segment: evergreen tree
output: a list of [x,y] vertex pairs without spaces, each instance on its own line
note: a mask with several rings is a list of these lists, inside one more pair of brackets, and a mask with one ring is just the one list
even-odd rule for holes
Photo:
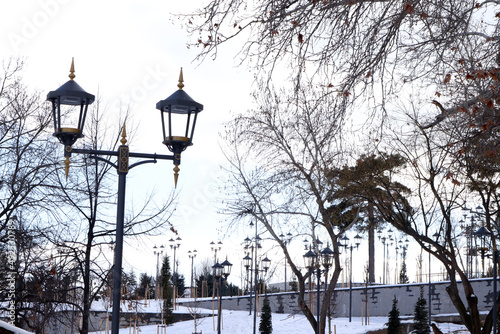
[[407,268],[405,260],[403,260],[402,266],[400,272],[399,279],[399,283],[401,284],[405,284],[409,283],[409,279],[407,273]]
[[272,332],[272,316],[271,309],[268,297],[266,295],[263,301],[263,304],[261,312],[261,317],[259,327],[259,332],[262,334],[271,334]]
[[430,329],[428,321],[427,301],[424,297],[423,286],[420,289],[420,295],[415,306],[414,315],[414,322],[413,320],[414,328],[414,334],[430,334]]
[[387,325],[387,334],[401,334],[401,327],[400,314],[399,310],[397,306],[397,301],[396,297],[394,297],[391,311],[389,313],[389,319]]
[[162,264],[160,280],[164,303],[163,304],[163,313],[164,319],[166,324],[170,324],[174,322],[173,315],[173,296],[172,279],[172,275],[170,271],[170,267],[169,260],[168,256],[165,256]]

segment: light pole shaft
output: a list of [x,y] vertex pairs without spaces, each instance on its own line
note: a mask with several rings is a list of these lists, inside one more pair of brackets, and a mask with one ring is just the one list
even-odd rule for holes
[[493,311],[493,334],[497,334],[497,317],[498,319],[497,312],[497,307],[498,309],[497,300],[497,263],[499,252],[495,249],[493,252],[494,263],[493,264],[493,289],[494,291],[493,296],[494,300]]
[[316,304],[317,310],[317,316],[316,323],[317,321],[316,328],[316,333],[319,334],[320,334],[320,294],[321,270],[318,266],[317,271],[317,306]]
[[123,249],[123,240],[124,220],[125,200],[126,178],[126,173],[119,172],[118,192],[117,213],[116,239],[115,246],[115,254],[113,276],[113,298],[112,321],[112,334],[118,334],[119,331],[120,317],[121,282],[122,261]]
[[352,256],[353,246],[350,246],[350,271],[349,278],[350,276],[349,283],[349,322],[351,322],[352,318]]
[[221,329],[222,303],[222,277],[219,277],[218,282],[219,280],[219,294],[218,313],[218,317],[217,330],[218,334],[221,334]]

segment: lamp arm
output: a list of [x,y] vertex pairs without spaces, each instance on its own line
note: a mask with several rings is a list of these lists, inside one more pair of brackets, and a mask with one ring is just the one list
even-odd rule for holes
[[146,160],[140,161],[130,165],[129,168],[130,169],[131,169],[137,166],[148,163],[157,163],[157,162],[156,158],[155,160]]
[[92,158],[96,160],[104,162],[110,165],[116,169],[118,169],[118,166],[112,162],[108,160],[98,156],[92,155],[88,157],[91,158]]

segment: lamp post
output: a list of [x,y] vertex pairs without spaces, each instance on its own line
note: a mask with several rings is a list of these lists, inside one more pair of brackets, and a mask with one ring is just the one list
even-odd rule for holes
[[[203,110],[203,105],[196,102],[181,88],[184,88],[182,70],[179,79],[178,90],[164,100],[158,102],[156,108],[160,110],[163,135],[163,142],[172,153],[172,155],[161,155],[130,152],[127,144],[125,126],[123,126],[121,144],[116,151],[72,148],[76,141],[84,136],[84,126],[89,105],[94,102],[95,96],[86,92],[74,80],[74,62],[72,62],[69,76],[70,80],[54,91],[48,93],[47,100],[51,102],[54,127],[54,135],[64,146],[65,168],[66,179],[69,172],[70,158],[72,154],[87,154],[97,160],[105,162],[116,169],[118,173],[118,190],[116,238],[113,275],[114,279],[113,294],[112,327],[112,334],[118,334],[119,324],[122,260],[126,177],[129,170],[139,165],[147,163],[155,163],[159,160],[172,160],[174,164],[174,182],[177,183],[181,154],[187,147],[191,146],[198,113]],[[172,130],[180,120],[183,124],[182,129],[186,131],[180,135]],[[147,159],[129,165],[129,157]],[[100,156],[112,156],[117,158],[117,164]],[[73,107],[77,107],[78,115],[74,113]]]
[[486,238],[490,236],[492,234],[483,226],[473,233],[473,234],[475,238],[476,249],[480,251],[482,267],[481,276],[484,277],[485,260],[486,252],[488,249],[486,246]]
[[[486,228],[482,227],[473,233],[474,237],[479,240],[481,247],[486,247],[488,237],[492,238],[493,249],[492,253],[493,267],[493,310],[492,333],[497,334],[498,309],[498,305],[497,296],[498,292],[497,288],[498,272],[498,262],[500,254],[500,251],[497,249],[496,244],[493,244],[493,233],[489,231]],[[497,226],[497,235],[496,239],[500,237],[500,226]]]
[[[217,254],[222,248],[222,242],[220,241],[217,242],[217,245],[214,241],[210,242],[211,250],[214,254],[214,263],[218,263],[219,262],[218,259]],[[212,294],[212,299],[216,298],[215,297],[216,291],[216,280],[215,276],[213,276],[212,287],[213,285]]]
[[190,251],[192,250],[188,251],[188,256],[191,260],[191,284],[190,282],[191,288],[191,297],[196,294],[196,289],[194,286],[194,258],[196,257],[197,253],[197,251],[196,250]]
[[173,261],[173,306],[175,310],[177,308],[176,301],[178,295],[177,280],[177,276],[176,254],[176,250],[180,248],[181,243],[182,239],[178,237],[174,240],[172,237],[169,241],[171,250],[172,248],[174,252]]
[[[311,275],[315,274],[317,279],[316,294],[316,334],[320,334],[320,296],[321,274],[322,274],[321,265],[325,268],[325,277],[327,277],[327,273],[332,263],[334,253],[328,246],[321,251],[314,252],[311,249],[303,255],[305,266]],[[320,245],[323,243],[316,239],[316,245]],[[326,283],[325,285],[325,291],[326,289]]]
[[359,248],[360,242],[362,238],[359,234],[356,234],[354,238],[355,239],[354,244],[350,244],[350,240],[346,236],[346,242],[344,245],[345,248],[350,250],[350,257],[349,286],[349,322],[351,322],[352,318],[352,266],[352,252],[354,247]]
[[156,245],[153,247],[154,253],[157,257],[156,272],[156,277],[155,286],[156,284],[155,293],[155,299],[158,299],[159,289],[159,259],[161,254],[162,256],[165,247],[164,245],[160,245],[158,248]]
[[213,275],[217,278],[218,284],[220,288],[219,289],[219,295],[218,312],[217,333],[220,334],[221,332],[221,323],[222,301],[222,291],[221,287],[222,281],[222,276],[226,282],[229,275],[230,275],[232,264],[226,259],[222,264],[216,263],[211,267],[214,271]]
[[[285,246],[286,247],[291,241],[292,235],[289,231],[289,233],[287,233],[286,238],[284,234],[281,234],[279,237]],[[287,290],[287,259],[285,255],[284,279],[284,292],[288,291]]]

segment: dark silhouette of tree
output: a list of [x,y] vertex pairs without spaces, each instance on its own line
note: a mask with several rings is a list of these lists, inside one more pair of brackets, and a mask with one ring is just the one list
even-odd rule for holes
[[389,313],[388,317],[387,330],[387,334],[400,334],[402,333],[401,326],[400,313],[397,304],[398,302],[395,296],[392,303],[392,307]]
[[140,276],[139,280],[139,284],[137,288],[137,293],[140,298],[145,298],[147,297],[151,299],[155,298],[155,294],[154,296],[155,291],[154,286],[155,288],[155,281],[153,276],[150,276],[146,273],[142,273]]
[[413,333],[418,334],[429,334],[430,332],[428,317],[427,301],[424,295],[423,286],[420,289],[420,294],[415,306],[414,312],[413,327]]
[[162,295],[163,301],[163,318],[166,324],[170,324],[174,322],[173,313],[173,294],[172,277],[168,255],[163,258],[163,260],[160,275],[161,288],[163,296]]
[[409,283],[409,278],[407,274],[407,270],[406,261],[407,260],[403,259],[399,276],[399,283],[401,284],[405,284]]
[[267,298],[267,294],[264,298],[261,312],[261,316],[259,326],[259,332],[262,334],[271,334],[272,332],[272,313],[268,297]]

